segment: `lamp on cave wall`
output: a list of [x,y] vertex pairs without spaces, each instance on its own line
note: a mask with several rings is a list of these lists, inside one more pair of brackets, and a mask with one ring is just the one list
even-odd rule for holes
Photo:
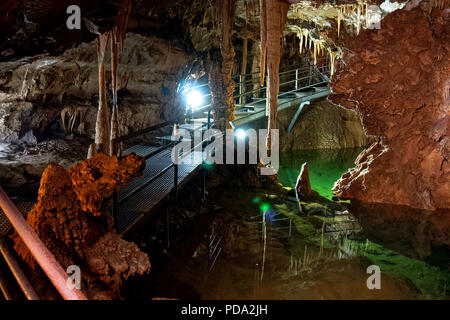
[[192,90],[188,92],[186,96],[187,108],[191,108],[194,109],[197,107],[201,106],[201,105],[203,102],[203,97],[199,91],[197,90]]

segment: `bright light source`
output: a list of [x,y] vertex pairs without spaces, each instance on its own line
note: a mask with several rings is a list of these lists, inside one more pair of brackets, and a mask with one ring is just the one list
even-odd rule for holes
[[240,129],[239,129],[235,131],[235,133],[238,139],[245,139],[246,135],[246,132],[244,130]]
[[194,91],[190,91],[187,95],[187,103],[189,107],[196,107],[200,106],[203,102],[203,98],[199,91],[193,90]]

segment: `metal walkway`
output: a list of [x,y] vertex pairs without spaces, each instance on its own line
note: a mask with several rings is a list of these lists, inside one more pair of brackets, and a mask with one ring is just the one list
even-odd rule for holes
[[[173,191],[175,187],[175,170],[168,170],[144,188],[135,193],[132,197],[127,197],[137,188],[145,184],[145,182],[160,174],[164,169],[169,167],[172,163],[171,156],[171,148],[164,150],[152,157],[146,160],[146,166],[142,176],[135,179],[118,192],[117,197],[118,201],[116,227],[119,233],[124,233],[131,229],[136,223],[148,213]],[[183,185],[199,169],[201,165],[180,163],[178,166],[178,174],[177,181],[178,186]],[[148,154],[157,150],[157,147],[140,144],[131,147],[123,151],[125,155],[133,152],[144,157]],[[193,151],[190,155],[191,159],[196,155]]]
[[[280,92],[278,98],[278,111],[293,107],[297,107],[303,103],[328,96],[331,92],[328,86],[330,74],[330,64],[327,58],[323,58],[318,60],[317,65],[312,64],[300,66],[294,66],[280,72]],[[236,93],[234,96],[236,103],[235,117],[234,121],[230,123],[232,127],[237,128],[246,124],[262,118],[267,117],[266,103],[267,99],[267,83],[262,88],[259,84],[260,78],[260,72],[250,74],[240,75],[234,76]],[[211,95],[208,83],[196,85],[195,83],[191,86],[187,85],[186,92],[195,91],[199,91],[204,102],[204,105],[193,107],[187,106],[189,122],[206,123],[211,116]]]

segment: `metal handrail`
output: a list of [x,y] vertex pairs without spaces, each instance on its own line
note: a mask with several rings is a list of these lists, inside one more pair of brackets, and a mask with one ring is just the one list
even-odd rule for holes
[[131,138],[133,138],[150,132],[161,128],[174,123],[173,121],[167,121],[162,123],[145,128],[135,132],[130,133],[126,135],[112,139],[112,143],[117,143],[122,142]]
[[53,255],[42,242],[31,227],[26,221],[15,205],[12,202],[4,191],[0,185],[0,206],[13,227],[28,249],[36,261],[40,266],[54,286],[64,299],[69,300],[87,300],[83,293],[79,290],[75,288],[72,289],[67,285],[69,277]]
[[[313,65],[305,66],[280,72],[278,76],[289,76],[295,74],[296,79],[295,79],[280,83],[280,87],[295,83],[297,90],[297,85],[299,81],[305,80],[319,74],[322,78],[324,75],[323,73],[327,71],[326,69],[329,68],[329,64],[327,61],[327,57],[323,57],[317,60],[317,64]],[[239,74],[233,77],[233,79],[243,77],[244,80],[235,83],[234,87],[237,88],[237,87],[241,88],[244,86],[254,84],[259,84],[260,78],[253,78],[245,81],[246,76],[260,74],[260,72],[254,72],[256,73],[243,74]],[[267,85],[248,91],[240,92],[243,89],[240,89],[238,94],[233,95],[233,99],[239,99],[241,104],[241,98],[263,90],[267,90]],[[209,103],[191,112],[191,115],[197,114],[211,109],[212,105]],[[307,76],[298,78],[303,71]],[[258,102],[266,100],[266,97],[256,101]],[[210,93],[203,96],[202,97],[212,96]],[[325,65],[320,62],[327,62]],[[207,85],[207,83],[200,85],[203,86]],[[196,86],[191,89],[197,88]]]
[[28,279],[23,272],[22,269],[13,255],[8,246],[8,245],[4,239],[0,239],[0,252],[8,266],[12,274],[25,296],[29,300],[41,300],[31,284]]

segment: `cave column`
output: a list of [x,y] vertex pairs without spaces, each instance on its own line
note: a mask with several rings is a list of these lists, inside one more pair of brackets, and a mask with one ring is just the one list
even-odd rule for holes
[[232,28],[233,26],[236,8],[236,0],[221,0],[220,12],[222,24],[221,41],[222,66],[223,88],[225,96],[226,118],[225,126],[226,128],[230,127],[229,122],[234,120],[235,102],[233,96],[235,89],[235,83],[232,78],[232,72],[235,53],[232,41]]
[[110,144],[109,125],[109,115],[107,106],[105,77],[104,58],[107,45],[111,34],[107,32],[97,37],[98,70],[99,92],[99,106],[97,116],[95,131],[95,143],[90,146],[88,154],[88,158],[93,156],[99,152],[109,155]]

